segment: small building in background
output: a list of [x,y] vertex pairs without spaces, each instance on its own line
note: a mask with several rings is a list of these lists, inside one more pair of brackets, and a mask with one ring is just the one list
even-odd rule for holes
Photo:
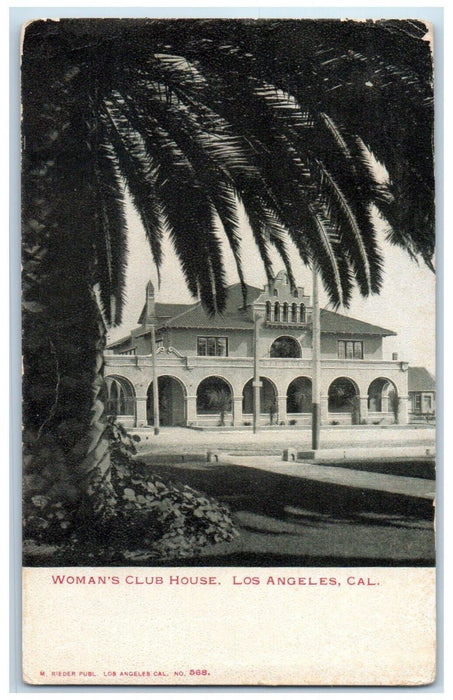
[[436,384],[434,378],[425,367],[409,367],[408,374],[409,414],[411,421],[416,421],[421,419],[425,419],[429,420],[435,417],[436,409]]

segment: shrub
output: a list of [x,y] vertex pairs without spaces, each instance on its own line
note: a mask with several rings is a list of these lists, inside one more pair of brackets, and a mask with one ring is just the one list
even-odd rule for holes
[[[28,485],[27,491],[33,493],[24,510],[24,537],[37,543],[62,543],[61,557],[69,563],[121,563],[146,559],[165,559],[186,557],[196,554],[204,545],[231,540],[238,535],[227,508],[212,498],[185,485],[168,482],[150,472],[148,466],[133,459],[136,450],[134,441],[123,428],[112,421],[108,428],[111,450],[111,492],[108,496],[109,508],[98,517],[91,511],[89,518],[85,517],[89,510],[78,507],[77,511],[63,500],[55,502],[52,497],[39,493],[43,486],[38,479]],[[101,484],[93,485],[93,490],[103,488]]]
[[295,425],[297,424],[297,420],[295,419],[290,419],[289,421],[289,425]]
[[332,420],[331,422],[330,420],[330,425],[338,425],[341,423],[337,420]]

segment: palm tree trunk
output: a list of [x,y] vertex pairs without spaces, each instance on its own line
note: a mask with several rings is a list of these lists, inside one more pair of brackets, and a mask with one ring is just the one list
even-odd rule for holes
[[24,107],[22,200],[23,226],[23,406],[25,474],[31,492],[24,492],[25,502],[38,492],[53,500],[66,502],[89,523],[111,512],[114,500],[110,479],[109,445],[106,436],[107,423],[102,402],[103,382],[103,352],[106,340],[106,329],[93,287],[93,229],[96,219],[96,195],[93,185],[93,149],[90,145],[90,122],[87,110],[88,100],[83,99],[84,83],[77,82],[78,70],[70,65],[47,65],[56,74],[39,83],[36,73],[41,68],[30,61],[24,65],[23,76]]
[[[107,420],[104,409],[103,351],[105,347],[106,331],[94,292],[88,288],[73,289],[83,310],[78,320],[72,316],[69,326],[64,327],[52,309],[43,310],[38,316],[28,313],[24,319],[27,339],[24,343],[24,384],[25,472],[31,478],[31,496],[37,490],[52,501],[62,501],[68,505],[78,521],[82,520],[93,527],[112,516],[115,499],[110,480],[110,457]],[[34,342],[39,333],[40,342]],[[86,346],[92,343],[92,351]]]

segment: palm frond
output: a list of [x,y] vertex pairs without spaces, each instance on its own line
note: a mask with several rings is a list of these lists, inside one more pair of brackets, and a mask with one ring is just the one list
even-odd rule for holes
[[99,144],[95,169],[98,210],[96,218],[97,222],[94,241],[97,263],[97,276],[100,289],[100,297],[105,315],[109,324],[120,324],[124,297],[125,274],[127,261],[127,228],[124,211],[124,185],[122,181],[115,152],[109,140]]

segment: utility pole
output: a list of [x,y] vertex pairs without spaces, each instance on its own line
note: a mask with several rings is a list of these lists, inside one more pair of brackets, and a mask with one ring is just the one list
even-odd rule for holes
[[254,321],[254,332],[253,336],[254,352],[254,367],[253,390],[253,433],[257,433],[260,414],[260,390],[261,384],[259,366],[259,324],[260,318],[255,312]]
[[320,327],[320,312],[318,290],[318,278],[314,263],[312,270],[313,274],[313,294],[312,325],[312,449],[315,450],[319,449],[320,435],[321,409],[321,353],[320,342],[321,338]]
[[153,414],[154,434],[159,435],[159,396],[158,387],[157,364],[156,349],[155,326],[154,322],[151,326],[151,341],[152,363],[152,374],[153,378],[152,382],[153,390]]

